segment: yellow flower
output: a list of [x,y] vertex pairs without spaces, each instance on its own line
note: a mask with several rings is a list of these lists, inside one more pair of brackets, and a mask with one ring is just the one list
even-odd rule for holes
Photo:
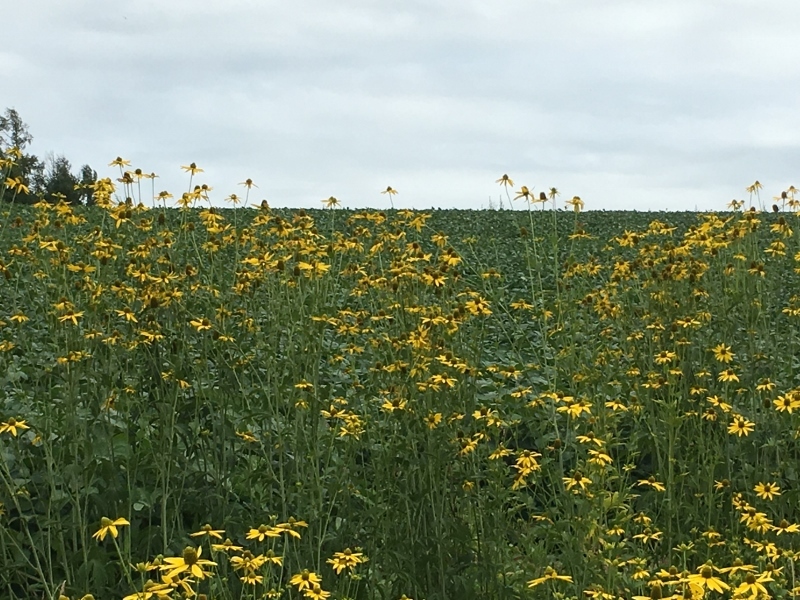
[[731,405],[727,403],[716,395],[707,397],[707,401],[717,408],[726,413],[731,411],[732,407]]
[[295,530],[293,523],[278,523],[274,528],[276,531],[287,534],[297,539],[301,539],[301,534]]
[[189,323],[199,332],[206,330],[210,330],[212,328],[212,324],[210,320],[206,318],[198,319],[190,320]]
[[755,522],[761,521],[766,518],[766,514],[762,512],[758,512],[753,506],[746,505],[740,508],[743,512],[740,518],[740,522],[744,523],[748,526]]
[[718,571],[725,574],[732,575],[738,572],[748,573],[749,572],[753,572],[757,569],[752,565],[749,565],[744,563],[741,558],[734,559],[733,566],[723,568],[719,568]]
[[525,186],[521,186],[520,191],[516,193],[518,194],[512,199],[516,200],[522,198],[531,202],[533,201],[533,197],[531,191]]
[[187,546],[180,557],[167,557],[163,559],[165,564],[161,565],[160,569],[167,572],[164,577],[171,580],[181,573],[186,573],[201,580],[212,573],[203,570],[203,567],[217,566],[215,562],[205,559],[201,559],[202,547],[195,548]]
[[134,312],[130,308],[126,307],[122,309],[114,309],[118,316],[123,317],[126,321],[131,322],[138,323]]
[[781,495],[780,491],[780,487],[775,483],[759,483],[753,488],[759,498],[772,501],[775,496]]
[[586,435],[578,435],[576,438],[580,443],[585,444],[594,444],[599,447],[603,447],[605,443],[602,439],[598,438],[593,432],[590,432]]
[[243,548],[240,546],[234,545],[232,541],[227,537],[224,542],[220,544],[212,544],[212,550],[217,551],[230,551],[232,552],[237,551],[241,551]]
[[326,208],[331,208],[341,205],[340,201],[336,198],[332,196],[327,199],[320,201],[324,204]]
[[655,357],[655,362],[658,364],[669,364],[672,360],[676,358],[676,353],[671,351],[662,350],[662,351],[658,353]]
[[662,492],[666,489],[662,483],[655,480],[656,479],[652,476],[646,479],[639,480],[637,485],[642,486],[647,486],[651,487],[657,491]]
[[20,177],[21,178],[12,178],[10,177],[5,180],[5,186],[15,192],[15,194],[29,194],[29,188],[24,184],[24,180]]
[[198,531],[189,535],[192,537],[198,537],[207,535],[207,536],[222,540],[223,539],[221,534],[223,534],[225,530],[214,530],[210,524],[206,524]]
[[122,158],[118,156],[107,166],[117,166],[121,167],[128,166],[132,163],[128,160],[122,159]]
[[533,588],[549,580],[562,581],[573,583],[573,580],[571,576],[559,575],[553,568],[548,566],[545,570],[543,576],[526,582],[529,588]]
[[398,192],[390,186],[386,186],[388,187],[383,191],[380,193],[383,194],[396,195]]
[[502,443],[487,457],[491,460],[497,460],[502,458],[511,454],[511,452],[508,448],[504,447]]
[[578,213],[583,209],[585,204],[583,200],[579,196],[575,196],[570,200],[568,200],[564,203],[568,206],[572,206],[574,212]]
[[745,190],[751,194],[756,193],[761,189],[763,188],[763,185],[757,180],[751,185],[746,187]]
[[527,449],[525,450],[520,450],[515,461],[515,468],[526,475],[535,471],[541,470],[537,459],[542,457],[540,453]]
[[800,394],[790,392],[784,395],[779,395],[773,402],[777,411],[781,412],[785,411],[792,415],[793,410],[800,408]]
[[391,413],[397,410],[401,411],[405,409],[407,405],[407,401],[403,399],[399,398],[392,398],[394,399],[384,401],[381,407],[385,410]]
[[21,150],[17,145],[12,147],[5,150],[5,154],[10,157],[11,164],[15,164],[12,159],[18,159],[22,158],[23,154]]
[[623,404],[619,399],[615,399],[605,403],[605,407],[612,409],[614,411],[619,411],[624,412],[628,411],[628,407]]
[[624,535],[625,531],[621,526],[617,525],[616,525],[605,531],[609,535],[620,536]]
[[513,180],[506,174],[504,174],[495,182],[507,188],[512,187],[513,189],[514,184]]
[[29,427],[24,420],[18,420],[13,417],[9,417],[5,422],[0,423],[0,434],[8,433],[15,437],[19,434],[18,430],[22,431],[30,428]]
[[576,470],[572,477],[566,477],[562,478],[567,490],[571,490],[578,485],[582,490],[585,490],[587,485],[592,483],[592,480],[584,476],[581,472]]
[[91,536],[99,541],[103,541],[109,533],[113,538],[117,538],[119,533],[117,527],[130,525],[129,521],[123,518],[119,518],[112,520],[104,516],[101,520],[101,528]]
[[591,415],[591,404],[586,400],[579,400],[581,401],[572,402],[557,408],[557,412],[566,412],[573,418],[577,418],[584,412]]
[[326,600],[331,594],[329,592],[322,590],[319,584],[315,583],[309,588],[304,591],[304,596],[312,600]]
[[723,382],[739,382],[739,379],[737,375],[731,368],[725,370],[720,372],[718,376],[718,381]]
[[185,166],[181,166],[181,169],[185,170],[187,172],[191,173],[191,175],[195,175],[195,174],[200,172],[204,172],[203,169],[197,167],[195,162],[193,162],[189,164],[191,165]]
[[78,324],[78,319],[84,315],[83,311],[78,312],[70,310],[58,317],[59,322],[63,323],[69,321],[76,325]]
[[366,560],[362,553],[358,552],[353,552],[350,548],[346,548],[344,551],[334,553],[334,556],[326,561],[327,563],[332,565],[337,575],[339,575],[345,568],[352,570],[359,564]]
[[267,561],[263,555],[255,556],[249,551],[245,551],[241,556],[234,556],[230,558],[230,562],[234,569],[235,570],[240,570],[254,572],[261,568]]
[[773,581],[773,580],[769,572],[765,572],[757,576],[752,573],[747,573],[744,580],[739,586],[735,588],[735,594],[740,597],[744,597],[746,593],[749,594],[751,598],[762,597],[766,598],[770,597],[768,592],[763,583]]
[[789,523],[787,520],[783,519],[777,524],[772,526],[772,530],[776,532],[776,535],[780,535],[783,533],[800,533],[800,525],[792,523]]
[[710,589],[719,593],[721,593],[730,588],[730,586],[720,579],[714,576],[714,569],[710,562],[699,567],[697,573],[689,575],[687,579],[690,584],[694,584],[706,589]]
[[448,238],[444,233],[440,232],[431,236],[431,241],[438,247],[443,249],[447,246]]
[[244,583],[251,585],[255,585],[258,584],[263,583],[263,576],[255,574],[251,571],[247,571],[244,575],[240,576],[240,580]]
[[717,361],[726,363],[730,363],[735,356],[731,351],[731,347],[721,343],[711,349]]
[[511,308],[515,310],[529,310],[533,308],[533,306],[524,300],[518,300],[511,303]]
[[133,593],[123,598],[123,600],[135,600],[168,599],[172,593],[173,589],[171,585],[164,583],[156,583],[149,579],[143,586],[142,591]]
[[140,574],[144,574],[154,570],[157,570],[160,564],[161,564],[160,559],[157,559],[153,562],[149,561],[136,563],[135,565],[131,565],[136,572]]
[[728,433],[733,434],[737,434],[739,437],[746,436],[754,430],[755,424],[749,421],[741,415],[735,417],[733,421],[729,426]]
[[296,529],[301,527],[306,528],[308,527],[308,523],[303,520],[298,520],[293,517],[289,517],[287,523],[278,524],[277,527],[281,528],[291,528]]
[[430,412],[428,416],[426,417],[425,422],[429,429],[435,429],[441,422],[443,417],[441,413],[436,413]]
[[282,532],[279,530],[262,524],[257,528],[251,528],[247,534],[246,539],[251,540],[255,540],[262,542],[267,537],[280,537]]
[[649,595],[645,596],[636,595],[632,596],[632,600],[649,600],[652,598],[663,598],[662,583],[658,580],[654,580],[647,584],[651,587],[651,591]]
[[598,465],[602,467],[610,464],[614,461],[608,454],[602,451],[593,449],[589,449],[588,452],[591,457],[587,462]]
[[639,540],[645,543],[652,541],[660,541],[661,537],[663,536],[663,532],[646,527],[642,533],[637,534],[633,536],[633,539]]
[[270,563],[274,564],[278,566],[283,566],[283,556],[278,555],[273,551],[275,550],[269,549],[266,554],[262,555],[265,563]]
[[303,571],[293,576],[290,580],[290,584],[297,586],[299,592],[310,588],[315,584],[321,584],[321,578],[313,572],[305,569]]

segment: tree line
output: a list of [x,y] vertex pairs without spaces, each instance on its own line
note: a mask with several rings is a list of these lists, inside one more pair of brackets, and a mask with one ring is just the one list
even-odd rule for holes
[[28,126],[14,108],[7,108],[0,118],[0,197],[3,201],[30,204],[43,200],[54,203],[62,201],[72,204],[92,204],[92,187],[97,179],[97,173],[88,164],[84,165],[75,173],[69,160],[64,156],[51,153],[42,158],[25,151],[33,139]]

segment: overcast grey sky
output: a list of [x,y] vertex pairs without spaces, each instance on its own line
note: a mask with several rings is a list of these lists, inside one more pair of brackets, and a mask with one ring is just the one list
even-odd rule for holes
[[557,186],[564,200],[579,194],[589,209],[723,209],[732,198],[747,199],[746,186],[760,179],[767,199],[800,182],[800,3],[795,0],[684,1],[680,0],[406,0],[399,2],[369,0],[227,1],[187,0],[25,0],[5,3],[0,54],[1,108],[14,107],[30,126],[36,155],[51,151],[68,156],[76,168],[88,162],[104,177],[116,173],[107,164],[119,155],[160,176],[155,187],[180,195],[189,181],[179,167],[193,161],[206,170],[195,182],[211,184],[215,201],[244,190],[235,184],[251,177],[259,187],[252,200],[266,199],[274,206],[321,206],[320,200],[334,195],[349,207],[389,207],[382,191],[388,184],[400,191],[395,206],[480,208],[501,195],[495,180],[504,173],[537,191]]

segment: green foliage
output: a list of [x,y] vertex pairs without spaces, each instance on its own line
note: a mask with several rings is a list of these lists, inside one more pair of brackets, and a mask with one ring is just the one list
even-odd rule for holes
[[[159,209],[112,201],[110,180],[95,182],[95,208],[45,203],[8,207],[0,235],[0,576],[4,597],[57,597],[62,585],[71,597],[126,595],[167,571],[137,571],[129,565],[192,556],[184,547],[200,545],[214,575],[185,584],[212,597],[309,596],[293,578],[308,569],[335,598],[517,598],[649,596],[651,579],[674,591],[716,585],[703,571],[706,561],[727,568],[738,558],[775,580],[764,583],[780,594],[795,587],[792,527],[798,506],[797,475],[800,378],[797,367],[797,224],[795,215],[514,211],[377,212]],[[264,581],[243,582],[228,557],[203,530],[207,522],[258,557],[271,550],[284,561],[254,570]],[[362,551],[370,560],[335,574],[335,552]],[[130,522],[101,542],[91,537],[118,517]],[[732,587],[744,585],[743,571],[722,577]]]

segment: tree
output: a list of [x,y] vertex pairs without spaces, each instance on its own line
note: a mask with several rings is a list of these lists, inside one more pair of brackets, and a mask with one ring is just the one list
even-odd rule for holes
[[0,151],[4,148],[8,149],[14,147],[23,150],[26,146],[32,142],[33,138],[29,131],[28,125],[24,123],[15,109],[11,108],[7,108],[3,116],[0,116]]
[[81,190],[80,201],[87,205],[94,205],[93,187],[98,178],[97,173],[88,164],[81,166],[80,175],[80,184]]
[[[27,154],[22,151],[34,140],[28,128],[15,109],[8,107],[0,119],[0,160],[14,156],[13,164],[4,171],[0,168],[0,186],[4,185],[4,176],[22,184],[30,191],[26,193],[21,191],[13,194],[3,194],[4,198],[21,203],[34,203],[42,198],[49,202],[57,202],[63,200],[71,204],[85,202],[89,204],[93,203],[91,187],[97,181],[97,174],[88,164],[81,167],[79,176],[72,174],[70,161],[62,155],[49,154],[44,161],[32,154]],[[13,155],[8,151],[12,148],[18,149]]]
[[62,155],[56,155],[50,154],[46,160],[46,166],[43,181],[33,183],[46,201],[53,203],[63,200],[70,204],[80,203],[83,190],[77,189],[82,181],[71,172],[71,165],[68,159]]

